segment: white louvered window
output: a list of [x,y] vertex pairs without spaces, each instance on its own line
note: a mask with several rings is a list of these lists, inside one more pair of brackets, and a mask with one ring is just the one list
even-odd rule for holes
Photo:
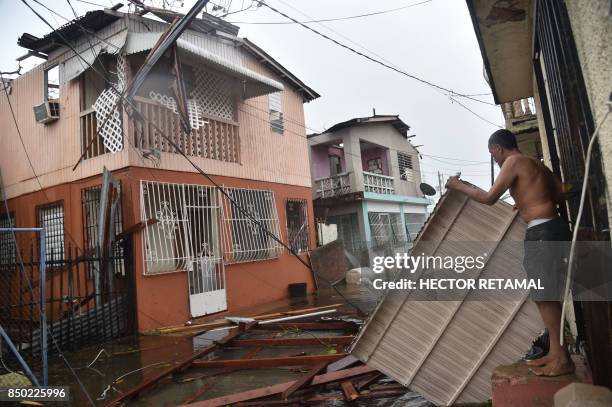
[[226,188],[227,193],[237,204],[232,203],[229,199],[225,198],[223,207],[227,209],[225,213],[224,228],[226,242],[225,247],[225,260],[229,263],[245,262],[275,258],[279,256],[282,246],[264,231],[263,227],[276,236],[280,236],[279,220],[273,191],[265,190],[234,188]]
[[156,221],[145,227],[143,243],[143,249],[145,265],[145,274],[152,275],[177,271],[185,271],[190,269],[193,263],[205,257],[208,261],[216,262],[221,259],[219,222],[221,209],[218,203],[218,195],[214,188],[200,185],[178,184],[148,181],[141,181],[141,219],[144,223],[150,220]]
[[60,203],[44,207],[38,209],[39,226],[44,229],[45,235],[45,247],[47,259],[54,261],[64,260],[64,210],[63,205]]
[[269,99],[269,107],[270,125],[272,131],[278,133],[283,134],[284,130],[284,122],[282,106],[282,92],[276,92],[268,95]]
[[[15,264],[16,256],[16,250],[15,237],[11,231],[7,231],[5,232],[0,232],[0,265],[10,265]],[[4,214],[0,216],[0,228],[13,228],[14,226],[13,216],[11,215]]]
[[400,176],[402,180],[413,182],[414,181],[413,172],[413,168],[412,155],[405,153],[398,152],[397,154]]

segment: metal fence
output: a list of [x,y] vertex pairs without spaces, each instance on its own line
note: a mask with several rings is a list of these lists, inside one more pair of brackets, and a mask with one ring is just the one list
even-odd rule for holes
[[[37,377],[43,377],[44,361],[50,353],[67,350],[73,350],[130,334],[134,327],[133,285],[131,277],[130,244],[129,240],[123,240],[123,250],[111,250],[111,257],[105,257],[98,248],[84,251],[68,246],[59,254],[53,250],[41,260],[41,246],[47,246],[30,233],[20,233],[16,240],[6,238],[6,234],[13,235],[10,230],[0,229],[0,236],[2,259],[0,263],[0,324],[9,339]],[[24,379],[23,369],[17,357],[6,345],[4,340],[1,347],[0,385],[15,385]],[[94,288],[96,276],[101,280],[100,289],[96,292]],[[118,253],[123,254],[119,259],[113,256]],[[114,264],[123,263],[116,270]]]

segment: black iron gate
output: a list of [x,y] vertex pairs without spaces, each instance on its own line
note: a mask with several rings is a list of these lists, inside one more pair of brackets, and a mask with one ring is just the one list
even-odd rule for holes
[[[579,192],[584,177],[588,175],[587,193],[579,240],[610,240],[604,177],[602,169],[601,153],[597,143],[593,149],[589,174],[584,174],[587,147],[595,127],[569,18],[564,0],[537,0],[536,7],[534,41],[534,64],[539,93],[541,97],[542,111],[554,171],[575,188],[576,192],[568,201],[565,214],[574,228],[580,200]],[[585,340],[595,383],[612,387],[612,373],[609,368],[612,364],[612,306],[610,302],[574,303],[579,334],[578,341]]]
[[[46,277],[44,282],[40,281],[40,265],[36,242],[20,242],[20,261],[2,265],[3,277],[0,281],[0,322],[11,334],[15,338],[21,352],[36,357],[40,351],[40,288],[44,283],[46,294],[44,302],[48,329],[48,350],[50,354],[57,350],[56,344],[62,350],[75,350],[85,346],[99,343],[133,333],[134,317],[133,290],[131,277],[130,240],[121,242],[125,250],[113,250],[112,258],[104,258],[98,248],[84,251],[68,246],[62,256],[50,253],[46,262]],[[113,277],[103,278],[98,293],[94,289],[94,280],[97,273]],[[121,266],[109,273],[103,272],[109,263]],[[23,280],[32,281],[32,290]],[[121,257],[115,257],[115,253],[121,253]]]

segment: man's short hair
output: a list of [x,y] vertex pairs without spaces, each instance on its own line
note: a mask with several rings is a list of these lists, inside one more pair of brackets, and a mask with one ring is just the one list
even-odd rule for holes
[[518,147],[515,135],[510,131],[506,129],[500,129],[491,134],[488,143],[490,145],[499,145],[505,149],[511,150],[518,149]]

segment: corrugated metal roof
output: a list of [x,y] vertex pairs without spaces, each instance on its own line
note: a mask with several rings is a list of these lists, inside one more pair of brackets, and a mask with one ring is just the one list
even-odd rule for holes
[[[481,402],[491,398],[491,373],[496,366],[515,362],[522,357],[542,327],[541,319],[534,303],[526,300],[528,292],[502,299],[498,291],[491,291],[487,301],[468,300],[475,292],[468,292],[464,301],[419,301],[414,299],[419,293],[414,290],[391,290],[386,293],[353,344],[351,353],[362,361],[386,374],[437,404],[447,406],[457,403]],[[509,278],[524,278],[522,243],[526,226],[511,206],[503,202],[490,206],[480,204],[455,191],[450,191],[443,196],[418,236],[413,253],[444,256],[451,253],[477,256],[486,251],[489,255],[479,277],[502,276]],[[479,291],[478,298],[483,298],[483,292]]]

